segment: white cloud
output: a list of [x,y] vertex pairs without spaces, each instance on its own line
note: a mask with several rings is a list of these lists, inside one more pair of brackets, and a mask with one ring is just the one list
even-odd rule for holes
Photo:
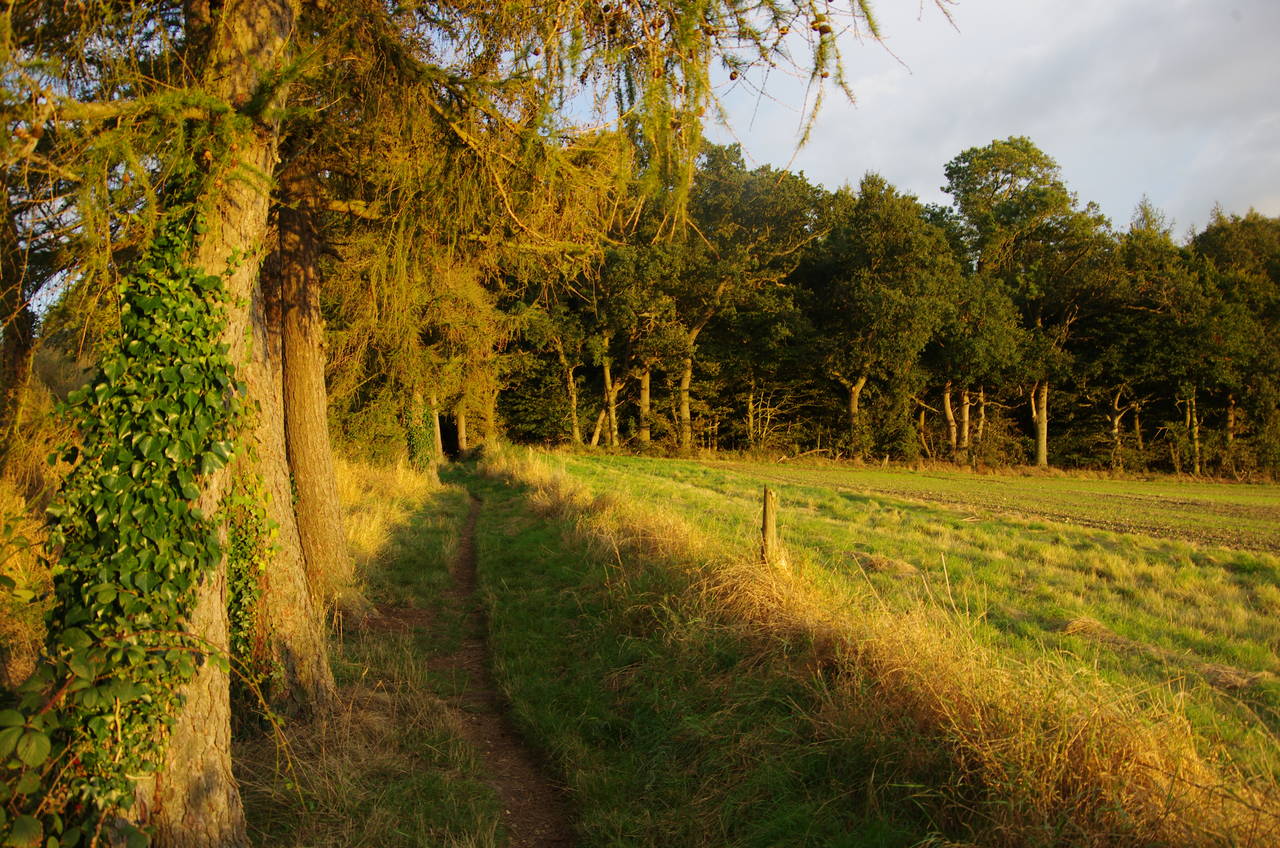
[[768,96],[759,100],[742,86],[725,96],[736,132],[753,161],[792,166],[832,188],[874,170],[926,201],[944,202],[942,165],[964,149],[1011,135],[1027,135],[1061,164],[1067,182],[1083,201],[1094,200],[1121,227],[1144,192],[1182,227],[1206,221],[1214,201],[1241,213],[1251,206],[1268,215],[1280,215],[1280,54],[1273,45],[1280,32],[1280,1],[1266,0],[961,0],[953,9],[957,31],[935,9],[907,0],[883,0],[878,9],[888,46],[902,63],[873,43],[848,45],[845,64],[858,99],[854,105],[830,95],[807,148],[795,152],[804,84],[774,73]]

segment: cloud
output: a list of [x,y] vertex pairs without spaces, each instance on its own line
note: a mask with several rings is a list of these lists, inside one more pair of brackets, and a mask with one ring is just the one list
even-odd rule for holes
[[725,97],[739,138],[754,161],[793,166],[832,188],[872,170],[927,201],[944,202],[942,166],[962,150],[1011,135],[1027,135],[1060,163],[1069,186],[1084,200],[1097,201],[1117,225],[1123,226],[1143,193],[1182,226],[1205,222],[1215,200],[1232,212],[1254,207],[1268,215],[1280,215],[1280,100],[1274,92],[1279,67],[1273,42],[1280,29],[1280,4],[1272,0],[1077,0],[1069,5],[1056,0],[963,0],[953,9],[958,32],[927,4],[918,20],[916,3],[881,4],[881,23],[895,57],[874,44],[854,44],[846,49],[846,64],[857,99],[855,105],[830,97],[807,147],[795,153],[804,84],[777,75],[769,81],[771,98],[757,99],[740,86]]

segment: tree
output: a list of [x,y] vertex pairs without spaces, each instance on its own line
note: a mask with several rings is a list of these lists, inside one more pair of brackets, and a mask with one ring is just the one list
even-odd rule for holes
[[710,146],[703,152],[690,201],[690,227],[677,244],[682,254],[681,274],[667,281],[686,347],[679,376],[679,442],[682,449],[691,450],[693,442],[690,396],[696,347],[700,334],[719,313],[731,308],[762,287],[783,281],[799,261],[802,248],[816,237],[817,190],[801,176],[766,166],[747,171],[739,146]]
[[862,395],[869,381],[878,380],[887,386],[901,382],[916,365],[923,349],[942,325],[955,296],[960,270],[941,231],[924,219],[923,209],[912,196],[901,195],[879,175],[869,173],[863,178],[856,195],[845,188],[830,197],[830,230],[798,277],[808,287],[810,319],[819,332],[817,356],[825,376],[845,388],[849,445],[854,454],[862,456],[870,445],[863,420]]
[[978,274],[987,276],[1005,291],[1019,311],[1024,334],[1021,373],[1029,383],[1027,393],[1034,427],[1036,466],[1048,467],[1049,395],[1051,382],[1067,373],[1069,362],[1068,340],[1082,300],[1105,273],[1109,236],[1105,219],[1091,206],[1081,210],[1063,182],[1057,164],[1026,137],[1013,137],[963,152],[946,164],[947,190],[966,223]]
[[1224,462],[1231,472],[1280,465],[1280,360],[1280,347],[1259,340],[1273,340],[1280,331],[1280,218],[1269,218],[1252,211],[1243,216],[1228,216],[1216,209],[1207,228],[1193,239],[1192,248],[1208,263],[1205,273],[1214,301],[1203,346],[1192,355],[1209,369],[1208,381],[1223,407]]

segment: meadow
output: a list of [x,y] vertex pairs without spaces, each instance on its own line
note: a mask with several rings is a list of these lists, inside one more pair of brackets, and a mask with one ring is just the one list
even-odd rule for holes
[[[1280,826],[1277,664],[1280,560],[1267,551],[1210,546],[1178,538],[1179,523],[1157,507],[1165,498],[1190,511],[1201,496],[1220,509],[1266,510],[1276,488],[1030,476],[975,480],[975,493],[993,483],[1025,512],[976,497],[943,502],[936,474],[572,454],[532,454],[489,460],[486,470],[514,489],[486,487],[487,502],[506,505],[481,523],[481,578],[489,594],[495,662],[520,720],[570,778],[584,809],[585,844],[835,844],[833,834],[862,834],[837,844],[1136,845],[1271,845]],[[779,495],[786,564],[766,567],[758,555],[761,488],[767,482]],[[1142,517],[1165,536],[1098,529],[1117,514],[1106,493],[1113,490],[1153,504]],[[942,485],[961,490],[966,474],[947,474]],[[1050,508],[1071,514],[1072,523],[1042,517]],[[1229,530],[1227,518],[1204,526]]]
[[[779,495],[786,548],[833,576],[871,588],[878,601],[894,609],[936,602],[963,616],[978,640],[1020,660],[1045,655],[1100,671],[1105,678],[1141,689],[1147,698],[1179,702],[1207,741],[1225,746],[1240,761],[1280,775],[1280,558],[1273,552],[1280,537],[1280,486],[1238,486],[1170,480],[1146,481],[875,470],[831,466],[783,467],[771,463],[703,462],[564,455],[554,460],[584,486],[678,514],[729,544],[747,545],[758,529],[762,486],[770,485]],[[1250,548],[1229,548],[1186,541],[1188,528],[1199,537],[1231,539]],[[1147,532],[1115,532],[1098,526],[1143,527]]]

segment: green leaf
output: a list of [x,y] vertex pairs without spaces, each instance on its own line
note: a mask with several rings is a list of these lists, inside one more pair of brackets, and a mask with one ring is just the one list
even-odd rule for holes
[[15,751],[19,759],[29,767],[37,767],[47,759],[52,747],[48,736],[43,732],[32,729],[27,729],[17,743]]
[[92,681],[96,676],[95,668],[90,658],[84,652],[80,652],[71,656],[67,661],[67,666],[77,677]]
[[43,835],[43,828],[39,821],[30,815],[23,815],[15,819],[11,827],[8,838],[4,844],[13,848],[35,848],[39,843]]
[[27,771],[19,778],[14,786],[14,791],[19,794],[26,795],[31,795],[35,793],[40,789],[41,777],[39,773],[35,771]]
[[24,727],[8,727],[0,731],[0,762],[7,760],[14,750],[18,741],[21,737],[24,731]]
[[25,725],[26,721],[25,717],[16,710],[10,709],[0,710],[0,727],[20,727]]
[[85,648],[92,644],[93,641],[91,637],[81,629],[72,627],[66,629],[61,633],[60,640],[63,644],[72,649],[77,650]]

